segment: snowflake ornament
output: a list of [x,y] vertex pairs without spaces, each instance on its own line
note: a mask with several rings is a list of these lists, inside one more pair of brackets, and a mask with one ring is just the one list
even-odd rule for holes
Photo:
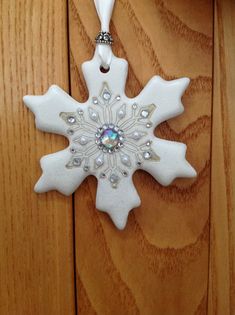
[[114,56],[111,50],[109,51],[110,67],[107,73],[100,71],[101,60],[99,46],[98,44],[93,59],[82,64],[82,69],[89,93],[88,100],[82,104],[73,99],[64,91],[55,85],[51,86],[45,95],[39,96],[24,96],[24,103],[35,115],[36,127],[43,131],[59,134],[69,138],[69,147],[59,152],[43,156],[40,162],[43,173],[35,187],[35,191],[39,193],[56,190],[66,195],[72,194],[87,176],[94,175],[98,181],[96,204],[97,209],[108,213],[118,229],[123,229],[126,225],[128,214],[131,209],[140,205],[140,199],[132,180],[133,173],[138,169],[144,170],[151,174],[160,184],[167,186],[177,177],[196,177],[196,170],[185,160],[186,144],[160,139],[154,136],[154,129],[164,121],[182,113],[184,109],[180,99],[189,83],[189,78],[182,78],[177,80],[167,81],[158,76],[153,77],[139,95],[134,98],[128,98],[125,94],[125,89],[128,67],[127,61]]

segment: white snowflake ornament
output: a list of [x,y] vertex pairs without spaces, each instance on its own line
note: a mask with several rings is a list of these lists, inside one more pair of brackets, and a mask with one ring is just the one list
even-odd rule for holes
[[[69,147],[63,150],[43,157],[40,162],[43,174],[35,186],[35,191],[39,193],[56,190],[66,195],[72,194],[87,176],[94,175],[98,181],[96,204],[97,209],[108,213],[118,229],[123,229],[126,225],[128,214],[131,209],[140,205],[140,199],[132,181],[133,174],[138,168],[147,171],[162,185],[167,186],[177,177],[196,177],[195,169],[185,160],[186,145],[182,143],[164,140],[154,137],[154,130],[161,122],[181,114],[184,109],[180,99],[189,83],[189,78],[167,81],[158,76],[153,77],[138,96],[132,99],[125,96],[125,89],[128,67],[127,61],[114,56],[110,45],[98,42],[93,59],[82,64],[82,69],[89,92],[89,99],[83,104],[76,101],[56,85],[51,86],[47,93],[41,96],[24,96],[25,105],[35,114],[36,127],[43,131],[55,133],[65,136],[69,139]],[[95,2],[102,24],[109,22],[114,0],[96,0]],[[106,73],[100,71],[101,64],[108,65],[110,70]]]

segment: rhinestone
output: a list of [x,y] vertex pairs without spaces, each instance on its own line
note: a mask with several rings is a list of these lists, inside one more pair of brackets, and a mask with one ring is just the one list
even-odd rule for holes
[[78,113],[79,115],[83,115],[83,113],[84,113],[82,109],[78,109]]
[[109,127],[105,124],[104,124],[102,129],[104,129],[104,130],[108,128]]
[[73,165],[76,166],[80,166],[82,161],[81,158],[74,158],[73,161]]
[[100,178],[105,178],[106,176],[106,174],[105,173],[101,173],[100,176]]
[[146,125],[147,128],[151,128],[152,127],[152,123],[150,122],[149,121]]
[[85,165],[83,169],[86,173],[87,172],[89,171],[89,166],[87,165]]
[[143,163],[139,161],[135,164],[137,164],[137,166],[141,166],[142,164]]
[[113,184],[118,182],[119,181],[119,177],[115,174],[112,174],[110,177],[110,182]]
[[120,129],[116,126],[115,125],[114,129],[117,133],[119,130]]
[[126,177],[128,176],[128,172],[124,171],[123,170],[122,174],[125,178]]
[[73,154],[76,153],[76,149],[74,148],[70,148],[70,152]]
[[121,98],[119,94],[117,97],[116,95],[116,100],[119,101],[120,101]]
[[105,41],[109,40],[109,35],[107,34],[104,35],[104,39]]
[[135,102],[132,106],[133,109],[137,109],[137,104]]
[[150,146],[151,145],[151,141],[148,141],[146,144],[146,146]]
[[74,130],[70,129],[68,129],[67,132],[69,135],[73,135],[74,134]]
[[149,112],[146,110],[142,110],[141,113],[141,117],[146,118],[149,116]]
[[118,133],[113,130],[115,129],[107,128],[102,134],[100,140],[104,147],[108,149],[112,149],[118,145],[119,141],[119,137]]
[[119,130],[118,133],[119,135],[123,135],[124,131],[123,133],[123,130]]
[[114,129],[115,126],[113,124],[109,124],[109,128]]
[[70,116],[67,118],[67,122],[70,124],[74,124],[76,122],[76,118],[74,116]]
[[117,187],[117,183],[113,183],[112,185],[113,186],[111,187],[116,189]]
[[97,98],[93,98],[93,104],[97,105],[98,103],[98,99]]
[[143,156],[145,160],[149,160],[151,157],[151,153],[147,151],[143,153]]
[[111,94],[107,91],[106,90],[103,94],[103,99],[107,101],[111,98]]

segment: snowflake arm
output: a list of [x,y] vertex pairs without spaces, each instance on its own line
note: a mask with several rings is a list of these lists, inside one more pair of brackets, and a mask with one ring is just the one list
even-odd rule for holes
[[181,98],[185,90],[188,86],[190,81],[188,78],[182,78],[174,80],[168,81],[164,80],[159,76],[154,76],[148,83],[139,95],[133,100],[144,105],[155,104],[156,109],[151,117],[151,121],[154,128],[162,122],[179,115],[184,111],[184,108],[181,101]]
[[61,151],[41,157],[40,163],[43,173],[42,175],[36,184],[34,188],[36,192],[41,193],[46,192],[52,190],[56,190],[67,196],[73,193],[80,185],[87,175],[82,169],[78,167],[73,169],[65,167],[70,159],[71,154],[69,150],[67,149]]
[[185,158],[187,146],[182,143],[170,141],[165,140],[154,137],[151,142],[151,150],[160,157],[158,161],[151,160],[151,158],[147,161],[143,163],[142,169],[146,171],[152,175],[158,182],[164,186],[170,185],[173,180],[178,177],[182,177],[189,178],[196,177],[197,174],[193,167],[189,164]]
[[132,180],[132,176],[128,176],[130,177],[123,178],[118,185],[118,189],[113,189],[107,180],[98,180],[98,186],[96,200],[96,206],[100,211],[107,212],[110,216],[117,228],[121,230],[126,226],[127,218],[130,211],[133,208],[140,206],[140,199]]
[[36,96],[26,95],[23,99],[26,106],[34,113],[36,126],[39,129],[43,131],[55,133],[67,136],[66,132],[67,128],[66,124],[64,122],[60,117],[60,113],[65,111],[68,112],[74,112],[79,104],[78,102],[73,99],[64,91],[56,85],[52,85],[44,95]]

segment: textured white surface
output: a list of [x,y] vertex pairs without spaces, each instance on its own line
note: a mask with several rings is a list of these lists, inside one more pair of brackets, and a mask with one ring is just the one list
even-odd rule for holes
[[[132,181],[132,175],[138,169],[142,169],[150,173],[161,185],[168,185],[177,177],[195,177],[196,173],[192,166],[185,160],[186,146],[181,143],[163,140],[155,137],[153,133],[156,126],[166,120],[182,113],[184,109],[181,100],[182,95],[189,84],[189,78],[183,78],[167,82],[158,76],[153,77],[139,95],[131,100],[125,94],[125,88],[128,66],[125,60],[112,56],[112,62],[108,73],[101,73],[100,68],[101,62],[97,48],[94,57],[91,61],[85,62],[82,66],[83,72],[89,92],[89,99],[82,104],[74,100],[65,92],[57,86],[51,86],[47,93],[41,96],[25,96],[24,101],[27,106],[34,114],[37,128],[44,131],[65,135],[69,140],[69,147],[62,151],[45,156],[41,160],[41,166],[43,174],[35,186],[35,191],[40,193],[52,190],[56,190],[66,195],[72,194],[88,175],[93,175],[97,177],[98,181],[96,204],[97,208],[108,213],[117,227],[121,230],[125,227],[129,211],[133,208],[140,205],[140,199]],[[113,124],[123,130],[125,139],[118,152],[108,153],[98,149],[96,131],[105,124]],[[103,96],[106,92],[110,93],[110,98],[107,102]],[[71,117],[77,121],[70,124]],[[111,177],[114,173],[114,184]]]

